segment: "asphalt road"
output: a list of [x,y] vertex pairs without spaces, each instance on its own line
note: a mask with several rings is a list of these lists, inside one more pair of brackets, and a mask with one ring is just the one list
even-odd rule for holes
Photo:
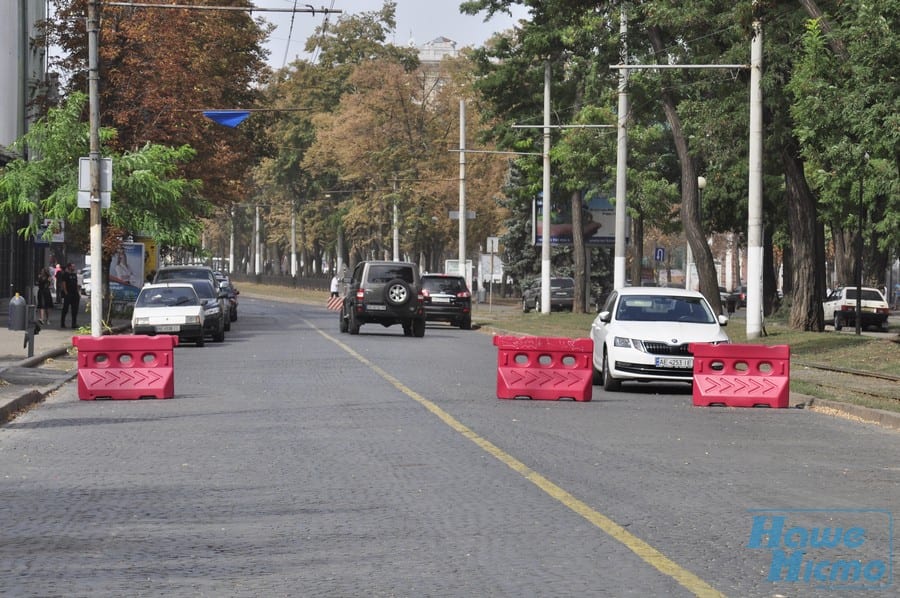
[[648,385],[612,394],[595,387],[591,403],[496,399],[496,352],[489,335],[432,324],[421,339],[403,337],[400,327],[363,326],[359,336],[338,333],[337,315],[324,309],[241,297],[240,316],[224,342],[175,348],[175,399],[79,402],[74,382],[66,385],[42,404],[0,428],[0,588],[8,596],[556,596],[823,596],[842,584],[827,581],[836,561],[862,567],[851,587],[877,587],[866,596],[896,595],[890,556],[891,515],[900,505],[900,437],[893,431],[802,410],[693,408],[689,390]]

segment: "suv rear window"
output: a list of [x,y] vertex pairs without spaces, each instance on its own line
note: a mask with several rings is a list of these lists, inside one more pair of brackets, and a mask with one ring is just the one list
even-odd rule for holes
[[464,279],[451,277],[422,277],[422,284],[423,288],[431,292],[456,293],[466,291],[467,289]]
[[385,283],[398,278],[408,283],[412,284],[415,282],[414,277],[413,270],[407,266],[381,265],[371,265],[368,274],[368,282],[373,283]]

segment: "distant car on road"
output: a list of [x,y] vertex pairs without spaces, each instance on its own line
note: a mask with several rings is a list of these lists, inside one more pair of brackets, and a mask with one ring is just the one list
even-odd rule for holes
[[[550,305],[551,311],[556,310],[572,310],[574,302],[574,279],[569,277],[551,277],[550,282]],[[529,287],[524,290],[522,300],[522,308],[524,313],[528,313],[532,310],[541,311],[541,303],[542,297],[541,286],[541,280],[539,279],[532,283]]]
[[[831,322],[836,331],[840,331],[844,325],[856,326],[856,313],[857,287],[842,287],[836,289],[828,296],[823,304],[824,318],[826,322]],[[861,287],[861,328],[879,327],[887,332],[890,308],[880,291],[875,288]]]
[[703,295],[696,291],[674,288],[626,287],[612,292],[591,326],[590,336],[594,342],[593,355],[593,381],[609,391],[618,390],[624,381],[670,381],[693,382],[693,357],[689,350],[690,343],[729,343],[730,339],[722,328],[729,319],[723,315],[716,315]]
[[359,334],[360,326],[367,323],[377,323],[387,327],[396,324],[401,324],[405,336],[424,337],[426,325],[424,303],[417,264],[406,262],[376,261],[364,261],[357,264],[347,282],[347,292],[343,299],[339,323],[340,332],[348,332],[353,335]]
[[147,335],[168,334],[177,335],[180,341],[193,342],[202,347],[204,343],[204,307],[192,285],[184,281],[145,285],[140,291],[136,299],[132,317],[132,330],[134,334]]
[[424,274],[421,278],[422,290],[426,319],[432,321],[446,321],[465,330],[470,330],[472,325],[471,302],[471,295],[464,277],[458,275],[440,274]]

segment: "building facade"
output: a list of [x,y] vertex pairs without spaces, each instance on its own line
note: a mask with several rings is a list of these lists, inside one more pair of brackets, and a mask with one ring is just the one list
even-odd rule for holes
[[[47,49],[38,39],[38,24],[48,17],[48,0],[2,0],[0,4],[0,81],[4,82],[0,90],[0,167],[16,158],[28,158],[14,153],[10,146],[28,130],[29,124],[37,118],[37,100],[45,94],[47,89]],[[50,246],[40,247],[16,234],[16,230],[27,224],[27,220],[14,223],[6,230],[0,230],[0,297],[10,297],[18,292],[30,300],[38,263],[38,257],[43,258]]]

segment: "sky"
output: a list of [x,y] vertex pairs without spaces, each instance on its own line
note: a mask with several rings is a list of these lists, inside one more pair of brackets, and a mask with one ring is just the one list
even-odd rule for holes
[[[457,42],[457,48],[468,46],[480,46],[495,33],[513,27],[519,18],[527,18],[527,12],[520,8],[513,12],[515,16],[497,15],[485,24],[485,13],[474,16],[460,14],[459,7],[462,0],[397,0],[395,38],[388,40],[397,45],[407,45],[412,39],[417,47],[442,36]],[[259,12],[253,14],[277,26],[266,45],[271,52],[268,61],[273,68],[281,68],[297,58],[312,59],[303,51],[306,41],[325,17],[317,12],[314,16],[308,12],[294,14],[292,27],[292,14],[280,12]],[[331,23],[341,16],[380,10],[384,0],[319,0],[318,4],[306,0],[257,0],[253,3],[260,8],[292,9],[295,5],[299,8],[323,8],[341,10],[343,14],[332,14],[328,16]]]

